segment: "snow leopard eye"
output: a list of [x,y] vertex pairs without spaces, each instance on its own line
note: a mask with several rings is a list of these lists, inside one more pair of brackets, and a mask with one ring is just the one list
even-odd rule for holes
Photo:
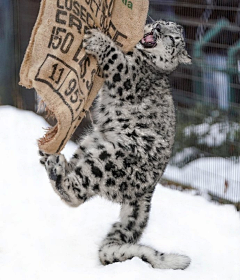
[[181,31],[183,31],[183,27],[181,25],[177,25],[177,29]]
[[175,46],[175,41],[173,37],[173,36],[170,35],[168,36],[172,42],[172,45]]

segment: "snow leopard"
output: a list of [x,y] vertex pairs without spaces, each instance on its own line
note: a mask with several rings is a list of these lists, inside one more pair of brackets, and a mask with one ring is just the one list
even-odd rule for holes
[[124,53],[112,39],[97,29],[89,29],[84,36],[83,45],[87,54],[92,55],[96,58],[105,80],[104,84],[98,94],[95,109],[96,113],[93,128],[80,140],[78,148],[68,163],[63,154],[49,155],[39,150],[41,156],[40,161],[45,167],[53,188],[63,201],[74,207],[78,206],[97,195],[120,204],[121,208],[119,221],[113,224],[110,231],[100,245],[99,254],[100,262],[104,265],[120,262],[137,257],[150,264],[153,268],[168,269],[185,269],[192,262],[188,256],[171,253],[164,253],[139,243],[142,234],[147,225],[151,206],[151,200],[156,186],[159,181],[170,158],[174,141],[175,129],[175,112],[168,75],[181,63],[186,64],[191,64],[191,59],[186,50],[182,26],[172,22],[160,20],[144,26],[144,36],[136,45],[132,51]]

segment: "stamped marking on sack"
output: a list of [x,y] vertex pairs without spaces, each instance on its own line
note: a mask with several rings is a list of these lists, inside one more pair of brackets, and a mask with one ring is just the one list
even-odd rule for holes
[[[72,123],[78,118],[79,114],[82,109],[84,96],[79,86],[78,76],[76,70],[54,55],[48,54],[42,65],[41,65],[35,78],[35,80],[46,84],[61,98],[63,102],[69,109],[71,113],[72,119]],[[45,75],[48,71],[49,75]],[[49,68],[51,70],[49,73]]]
[[[63,53],[67,53],[71,47],[74,40],[74,36],[71,32],[67,32],[66,28],[76,29],[79,34],[84,34],[85,29],[96,28],[96,24],[100,26],[102,31],[115,41],[118,46],[123,47],[122,42],[126,40],[127,36],[118,30],[114,24],[111,19],[114,4],[114,0],[85,0],[85,1],[92,13],[92,15],[88,12],[86,8],[75,0],[57,0],[57,9],[56,11],[55,22],[61,26],[57,27],[55,25],[52,31],[52,35],[48,47],[54,48],[54,50],[59,48]],[[126,6],[132,10],[133,5],[131,1],[124,1],[123,2]]]
[[[50,153],[59,152],[63,147],[85,115],[93,101],[102,82],[102,73],[96,60],[91,55],[87,55],[83,47],[82,40],[84,35],[88,29],[94,28],[98,28],[115,42],[119,47],[123,47],[123,50],[127,50],[132,47],[134,41],[142,31],[139,28],[139,24],[143,23],[146,11],[143,11],[143,7],[148,5],[148,0],[135,1],[129,0],[42,0],[38,19],[34,29],[21,72],[21,77],[20,84],[25,84],[27,87],[34,86],[39,94],[47,105],[53,112],[57,119],[58,123],[54,129],[49,131],[39,144],[43,148]],[[136,28],[132,26],[136,19]],[[128,33],[131,27],[132,33]],[[132,37],[128,42],[128,36]]]
[[124,6],[126,6],[130,9],[132,10],[133,8],[133,3],[130,1],[126,0],[122,0],[122,3],[126,5]]

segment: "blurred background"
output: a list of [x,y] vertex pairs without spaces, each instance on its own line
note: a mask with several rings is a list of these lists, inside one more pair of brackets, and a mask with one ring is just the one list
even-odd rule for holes
[[[193,60],[192,66],[181,66],[171,75],[171,81],[177,116],[177,128],[176,139],[172,157],[161,182],[165,186],[187,190],[195,189],[196,193],[203,194],[211,200],[229,204],[234,204],[239,211],[240,207],[240,87],[240,0],[150,0],[149,14],[154,20],[161,19],[175,21],[184,26],[187,49]],[[34,90],[28,90],[18,85],[20,67],[40,5],[40,0],[1,0],[0,7],[0,105],[10,105],[24,110],[37,111],[37,96]],[[73,140],[77,139],[84,127],[80,127],[75,133]],[[83,126],[88,122],[86,118]]]

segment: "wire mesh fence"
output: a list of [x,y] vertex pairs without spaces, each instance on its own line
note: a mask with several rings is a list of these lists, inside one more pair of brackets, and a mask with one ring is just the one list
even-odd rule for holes
[[184,27],[187,48],[192,57],[193,66],[187,67],[181,66],[171,77],[174,98],[177,110],[177,128],[176,139],[172,158],[170,164],[165,173],[164,178],[184,185],[193,187],[212,194],[217,200],[224,199],[235,203],[240,201],[240,107],[240,2],[235,0],[174,0],[170,1],[158,0],[151,0],[150,15],[154,20],[161,19],[176,21]]

